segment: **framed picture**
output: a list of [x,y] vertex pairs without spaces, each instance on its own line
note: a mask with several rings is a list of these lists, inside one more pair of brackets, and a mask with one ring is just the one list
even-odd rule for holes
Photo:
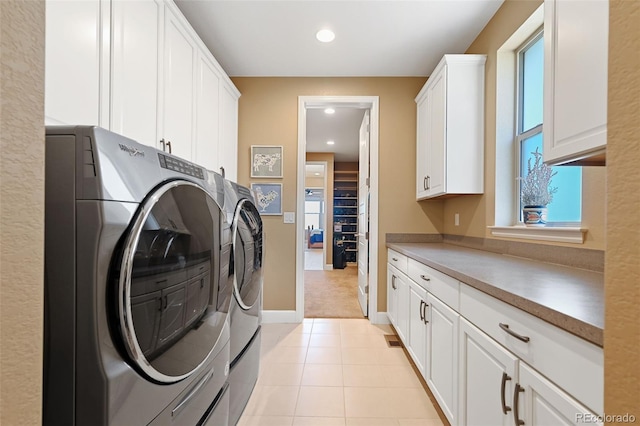
[[251,148],[251,178],[283,178],[283,146],[259,146],[253,145]]
[[262,215],[282,215],[282,183],[252,183],[250,188],[255,192],[258,211]]

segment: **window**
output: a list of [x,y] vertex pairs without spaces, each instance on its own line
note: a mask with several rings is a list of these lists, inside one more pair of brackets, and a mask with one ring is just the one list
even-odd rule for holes
[[[543,152],[543,89],[544,53],[543,32],[539,31],[521,46],[517,53],[517,108],[516,143],[515,150],[517,154],[518,176],[526,177],[528,160],[534,161],[534,151]],[[574,166],[552,167],[555,174],[551,183],[551,187],[557,187],[557,191],[553,196],[553,200],[548,206],[548,222],[555,225],[568,224],[574,224],[581,221],[582,168]],[[522,220],[521,214],[522,206],[518,195],[517,204],[518,217]]]

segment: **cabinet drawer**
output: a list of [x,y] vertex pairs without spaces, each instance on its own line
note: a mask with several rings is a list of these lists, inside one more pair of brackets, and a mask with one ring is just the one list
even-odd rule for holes
[[414,281],[452,308],[457,311],[459,310],[459,282],[453,278],[412,259],[408,259],[408,276]]
[[[578,400],[597,413],[603,413],[604,370],[603,349],[525,312],[466,285],[462,285],[460,291],[460,313],[472,323]],[[520,335],[526,342],[514,336]]]
[[388,249],[388,263],[396,267],[400,271],[407,274],[407,264],[408,258],[404,255],[397,252],[391,249]]

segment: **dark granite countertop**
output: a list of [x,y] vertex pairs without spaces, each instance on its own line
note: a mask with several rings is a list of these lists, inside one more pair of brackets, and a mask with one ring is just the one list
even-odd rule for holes
[[387,247],[392,249],[494,297],[546,321],[599,346],[603,347],[604,307],[604,278],[603,273],[553,264],[442,243],[387,243]]

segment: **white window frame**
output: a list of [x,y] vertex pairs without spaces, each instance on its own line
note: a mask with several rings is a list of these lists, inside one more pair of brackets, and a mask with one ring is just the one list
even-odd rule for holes
[[493,237],[538,240],[582,244],[587,229],[580,224],[566,223],[553,223],[544,227],[527,227],[520,221],[519,202],[519,186],[515,178],[520,175],[519,141],[514,142],[520,121],[518,100],[519,96],[518,91],[520,86],[517,80],[521,74],[517,68],[519,62],[517,55],[527,44],[535,41],[535,37],[540,34],[544,18],[544,5],[541,5],[497,51],[496,94],[496,157],[494,226],[489,226],[488,231]]

